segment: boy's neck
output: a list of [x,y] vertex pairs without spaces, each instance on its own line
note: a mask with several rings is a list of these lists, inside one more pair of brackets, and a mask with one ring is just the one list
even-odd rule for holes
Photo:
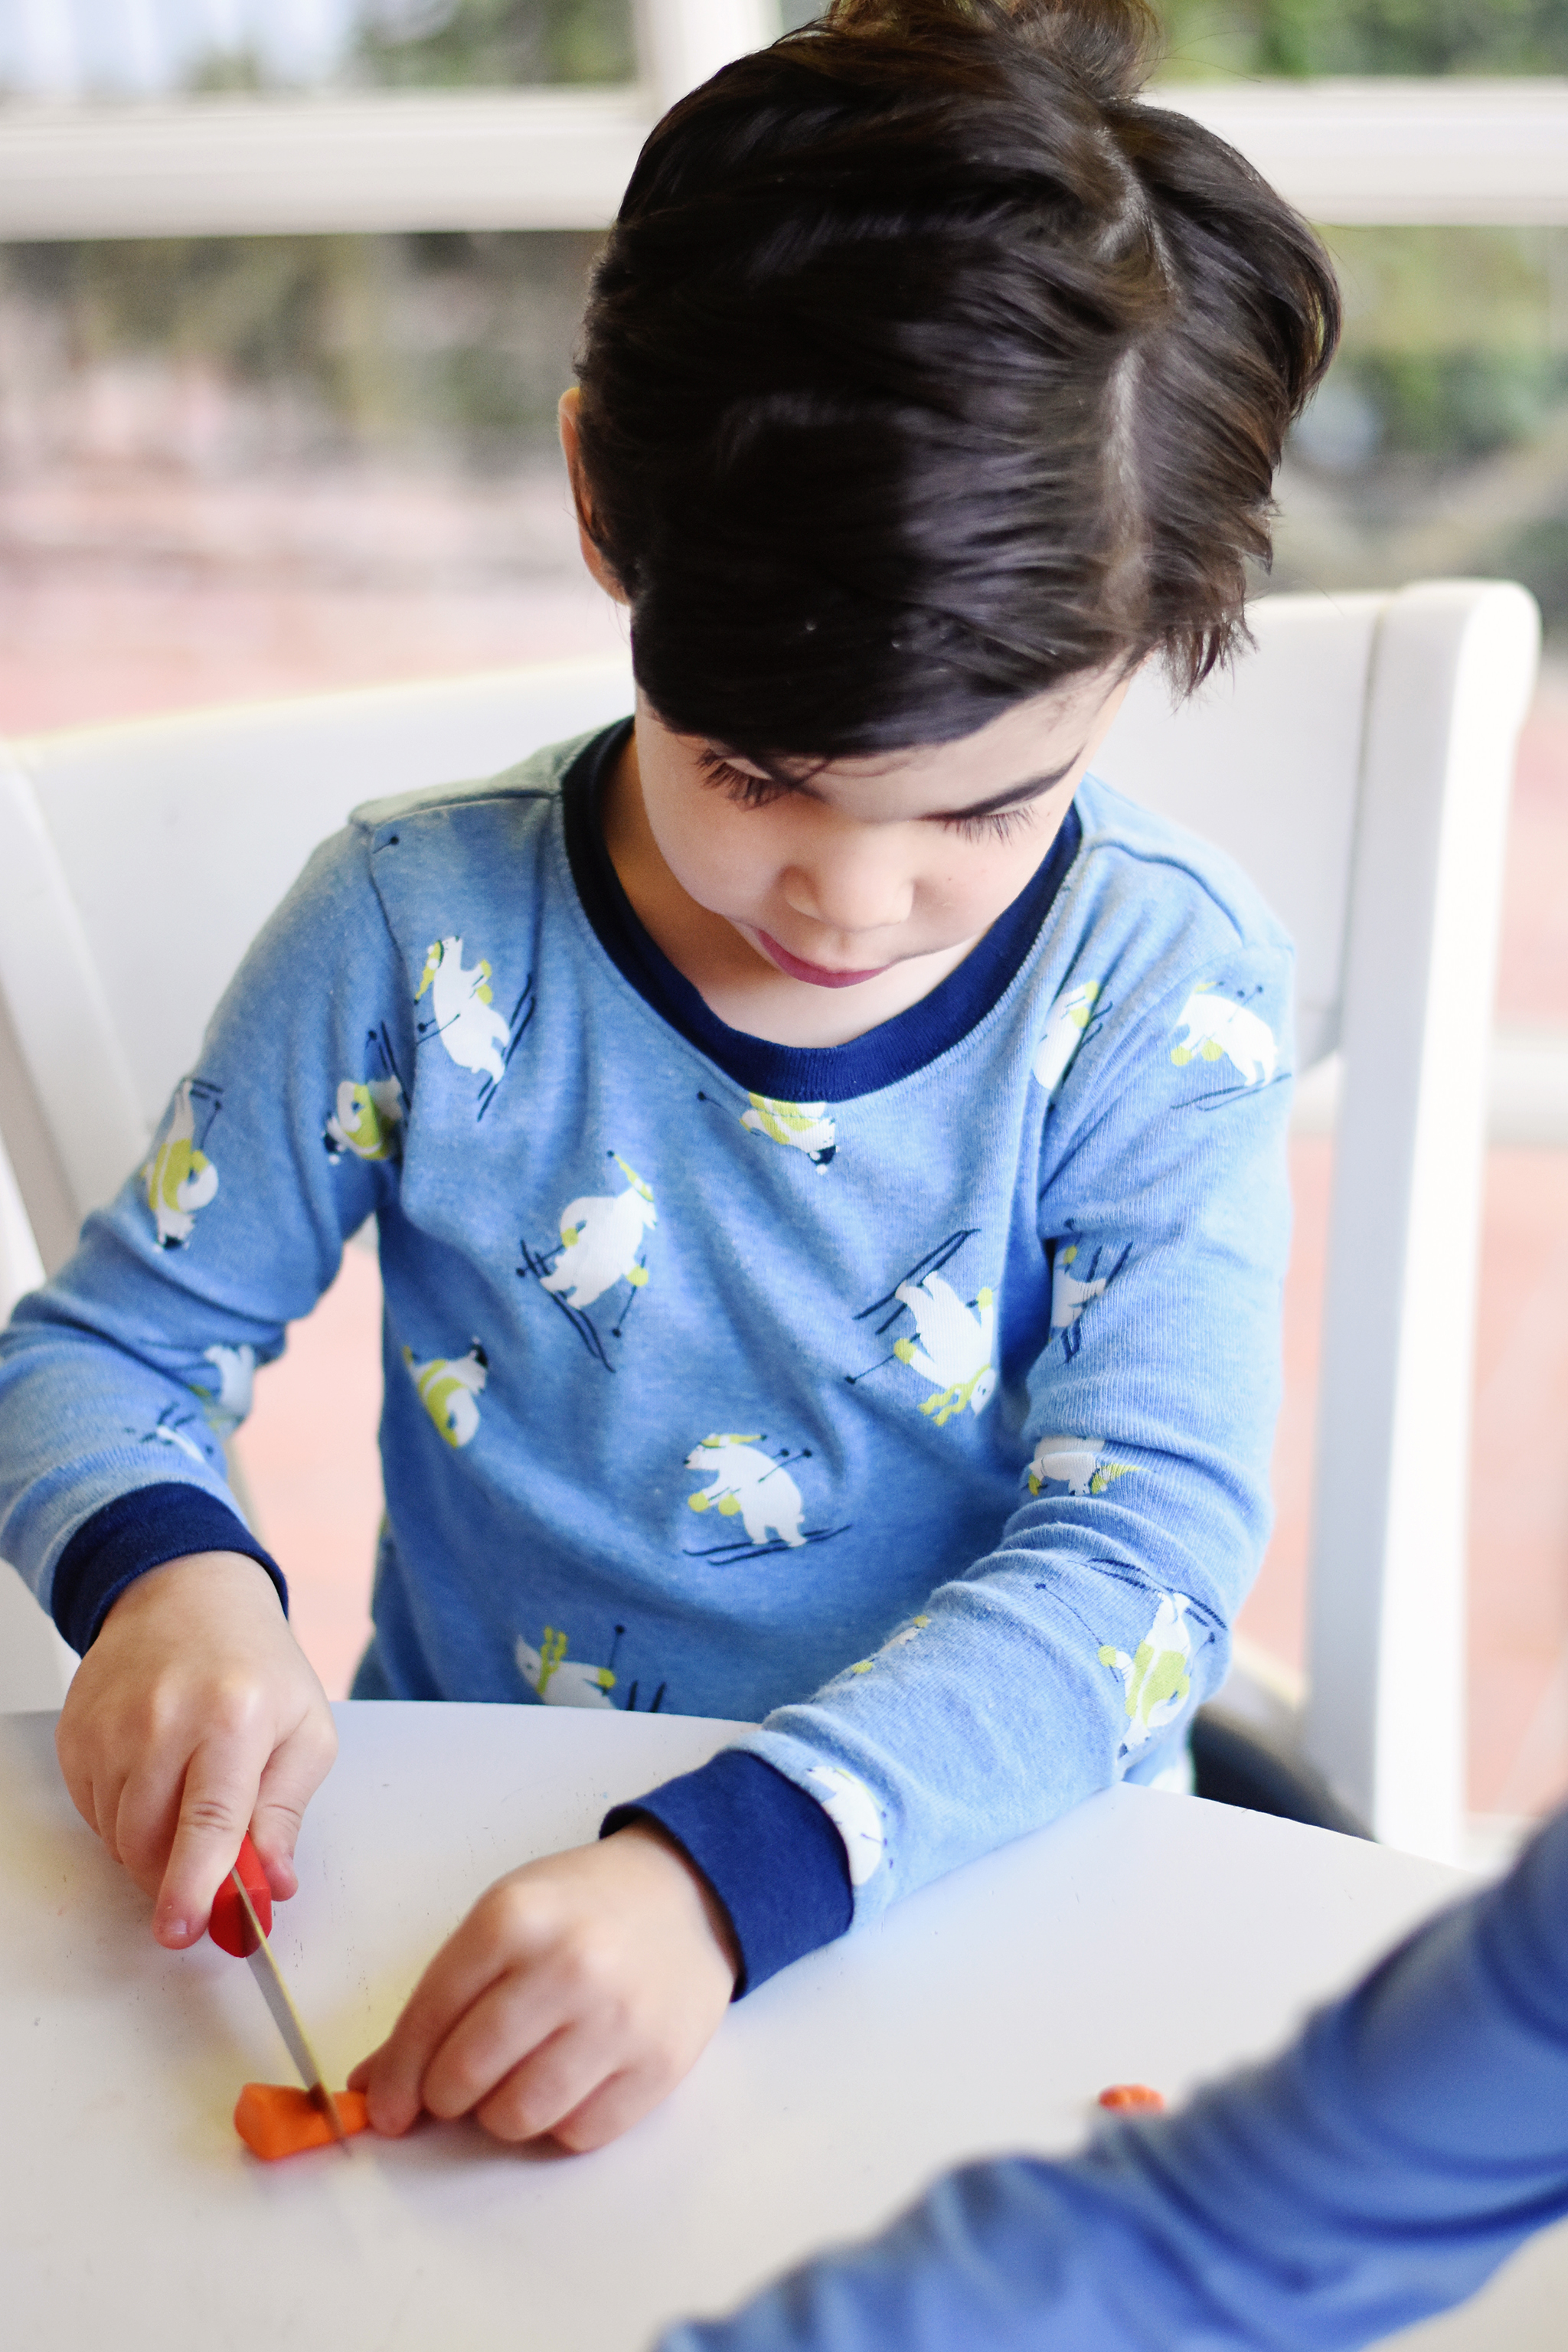
[[935,990],[974,948],[984,934],[936,953],[907,959],[850,989],[827,989],[791,978],[770,963],[729,921],[694,901],[668,868],[649,827],[643,799],[634,730],[605,782],[600,812],[605,849],[632,908],[658,947],[727,1027],[786,1047],[820,1048],[847,1044],[905,1011]]

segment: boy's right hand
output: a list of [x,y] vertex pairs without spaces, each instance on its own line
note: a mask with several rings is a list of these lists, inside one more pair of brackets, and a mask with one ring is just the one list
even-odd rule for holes
[[57,1732],[57,1752],[77,1811],[155,1903],[153,1933],[169,1948],[187,1948],[204,1934],[215,1895],[248,1827],[275,1898],[296,1892],[293,1851],[304,1808],[336,1757],[336,1729],[321,1685],[293,1638],[271,1580],[258,1563],[242,1555],[214,1552],[177,1559],[141,1576],[113,1604],[70,1685]]

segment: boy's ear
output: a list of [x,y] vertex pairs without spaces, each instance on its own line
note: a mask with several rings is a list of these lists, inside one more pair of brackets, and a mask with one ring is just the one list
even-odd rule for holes
[[580,548],[585,564],[594,579],[616,602],[625,604],[629,601],[597,545],[592,528],[592,508],[581,458],[578,416],[581,391],[574,384],[563,394],[558,404],[558,427],[568,472],[578,524]]

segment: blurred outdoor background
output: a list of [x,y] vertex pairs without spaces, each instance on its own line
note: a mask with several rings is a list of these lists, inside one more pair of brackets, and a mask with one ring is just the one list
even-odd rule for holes
[[[27,733],[194,705],[481,668],[613,646],[618,622],[580,572],[554,443],[553,420],[597,238],[581,231],[188,238],[0,245],[0,733]],[[1328,227],[1348,309],[1343,354],[1294,438],[1281,481],[1275,588],[1346,589],[1447,572],[1518,577],[1542,602],[1549,655],[1519,769],[1499,1014],[1508,1031],[1568,1048],[1568,227]],[[1562,1139],[1494,1144],[1483,1269],[1473,1486],[1472,1807],[1510,1820],[1539,1811],[1568,1781],[1568,1154]],[[629,0],[0,0],[0,115],[47,100],[127,103],[193,93],[629,84],[638,70]],[[374,1258],[353,1250],[335,1290],[261,1384],[243,1449],[262,1528],[293,1580],[300,1633],[334,1694],[343,1691],[363,1634],[377,1498]],[[1168,83],[1318,76],[1568,76],[1568,0],[1167,0]],[[1295,1143],[1299,1233],[1288,1335],[1289,1395],[1278,1462],[1279,1529],[1246,1625],[1287,1661],[1299,1660],[1316,1328],[1332,1137],[1303,1133]]]

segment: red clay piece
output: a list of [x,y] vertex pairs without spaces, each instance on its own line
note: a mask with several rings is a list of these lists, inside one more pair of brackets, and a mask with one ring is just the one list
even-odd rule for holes
[[1156,2089],[1140,2084],[1120,2084],[1109,2086],[1099,2095],[1098,2105],[1108,2109],[1162,2111],[1165,2105],[1163,2095]]
[[[250,2150],[262,2160],[271,2161],[333,2142],[329,2124],[303,2087],[250,2083],[243,2085],[234,2114],[235,2127]],[[365,2094],[346,2090],[333,2095],[343,2133],[353,2135],[369,2127]]]

